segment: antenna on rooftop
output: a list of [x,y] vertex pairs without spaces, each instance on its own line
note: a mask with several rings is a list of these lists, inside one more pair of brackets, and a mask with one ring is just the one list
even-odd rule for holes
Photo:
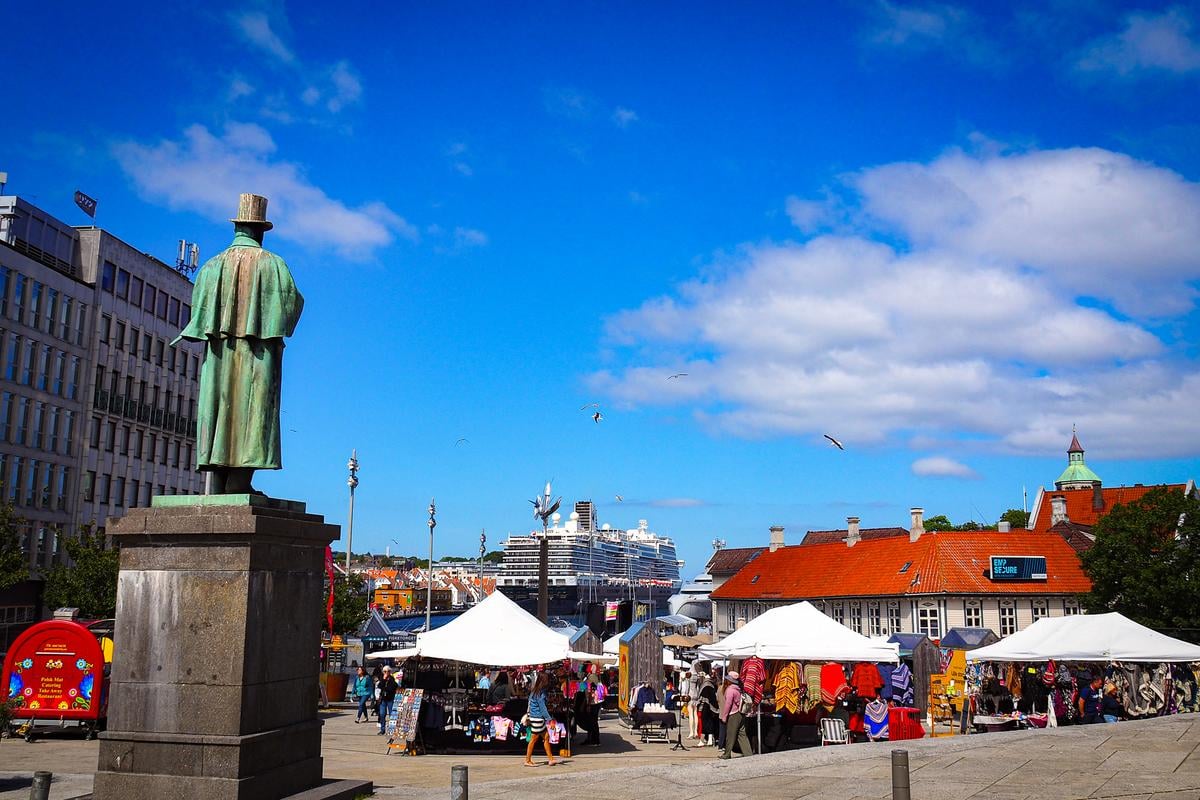
[[715,538],[712,542],[712,546],[714,551],[718,551],[726,546],[726,540],[718,538]]
[[191,277],[197,270],[199,266],[199,249],[198,244],[181,239],[178,244],[178,253],[175,267],[178,272],[186,277]]

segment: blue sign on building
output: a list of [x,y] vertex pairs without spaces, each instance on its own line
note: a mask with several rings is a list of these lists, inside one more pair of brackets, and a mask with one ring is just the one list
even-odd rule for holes
[[995,581],[1014,581],[1047,580],[1047,571],[1046,560],[1044,556],[1006,556],[994,555],[990,557],[991,563],[991,579]]

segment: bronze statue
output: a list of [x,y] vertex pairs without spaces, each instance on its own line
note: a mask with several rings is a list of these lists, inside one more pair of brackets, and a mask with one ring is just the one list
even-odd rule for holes
[[252,492],[251,481],[255,469],[281,469],[280,415],[283,339],[292,335],[303,309],[303,300],[283,259],[262,248],[263,234],[274,226],[266,218],[267,198],[251,194],[241,194],[232,245],[203,265],[195,280],[190,321],[177,339],[205,342],[197,406],[197,469],[213,472],[211,494],[242,494]]

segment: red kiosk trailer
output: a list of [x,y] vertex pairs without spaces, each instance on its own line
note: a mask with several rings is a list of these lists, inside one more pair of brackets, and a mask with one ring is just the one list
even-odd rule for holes
[[39,731],[77,727],[91,740],[107,716],[107,679],[104,653],[95,633],[78,623],[64,620],[48,620],[32,626],[17,638],[9,650],[4,664],[2,685],[7,687],[6,699],[13,706],[11,727],[31,743]]

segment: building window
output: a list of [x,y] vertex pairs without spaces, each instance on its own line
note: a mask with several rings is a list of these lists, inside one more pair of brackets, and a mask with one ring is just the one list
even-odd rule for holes
[[112,294],[114,290],[116,271],[115,265],[108,261],[105,261],[102,266],[101,283],[102,290]]
[[1045,601],[1034,601],[1032,605],[1032,618],[1034,622],[1039,620],[1048,616],[1048,608]]
[[[15,396],[10,392],[4,391],[0,403],[0,441],[10,442],[12,435],[12,421],[13,407],[15,403]],[[0,483],[3,483],[7,476],[0,470]]]
[[51,391],[58,396],[63,396],[66,373],[66,367],[67,355],[63,352],[59,352],[55,355],[53,382]]
[[96,494],[96,483],[97,475],[95,471],[87,471],[84,477],[82,493],[85,501],[90,502],[94,501]]
[[70,342],[70,321],[72,317],[73,307],[73,299],[69,297],[64,297],[59,307],[58,324],[58,337],[65,342]]
[[128,299],[133,306],[140,308],[142,303],[143,287],[143,280],[136,276],[132,276],[131,281]]
[[1079,606],[1075,600],[1066,600],[1064,603],[1064,615],[1076,615],[1081,613]]
[[168,296],[164,291],[159,291],[155,310],[158,317],[164,321],[167,320]]
[[918,617],[917,632],[922,633],[932,639],[938,639],[941,635],[940,614],[939,609],[935,606],[927,607],[923,606],[918,609]]
[[97,450],[100,448],[101,430],[101,420],[97,417],[92,417],[91,426],[89,437],[89,441],[90,447]]
[[49,345],[43,346],[37,372],[36,388],[40,391],[47,391],[50,384],[53,360],[53,349]]
[[144,289],[142,308],[152,314],[156,303],[156,289],[152,284],[146,283]]
[[23,445],[27,440],[31,402],[29,398],[18,398],[17,409],[17,419],[14,443]]
[[125,504],[125,477],[114,477],[113,482],[112,502],[116,507],[123,507]]
[[114,452],[116,443],[116,438],[117,434],[116,423],[112,421],[108,421],[105,425],[105,448],[107,452]]
[[842,603],[833,603],[831,610],[831,615],[833,620],[840,624],[845,624],[845,610]]
[[36,330],[40,330],[41,326],[41,320],[42,302],[41,302],[43,286],[37,281],[33,279],[30,297],[29,316],[27,324]]
[[0,316],[7,316],[8,308],[8,289],[12,272],[9,268],[0,265]]
[[857,603],[853,603],[850,607],[850,611],[851,629],[860,634],[863,632],[863,614],[861,605]]
[[34,377],[36,356],[36,343],[29,339],[25,344],[25,350],[23,358],[23,365],[21,379],[21,383],[27,386],[32,386]]
[[142,357],[148,364],[151,360],[152,356],[152,336],[148,333],[142,333]]
[[887,611],[887,620],[888,628],[884,633],[894,634],[902,631],[901,614],[898,602],[892,601],[889,605]]
[[1000,628],[1000,637],[1006,637],[1015,633],[1017,628],[1016,613],[1015,605],[1001,605],[999,610]]
[[141,494],[140,489],[140,481],[136,480],[131,480],[130,497],[130,507],[138,507]]
[[878,636],[882,635],[882,619],[880,607],[876,604],[868,605],[867,614],[869,635],[874,636]]
[[78,312],[78,316],[75,334],[75,343],[80,346],[84,345],[85,333],[87,329],[88,315],[88,306],[81,303]]
[[180,306],[180,300],[176,298],[171,298],[169,302],[168,309],[167,320],[169,324],[176,326],[179,324]]
[[29,281],[22,273],[16,273],[14,284],[12,318],[20,323],[24,321],[26,287]]
[[110,476],[106,474],[99,476],[99,481],[96,500],[101,505],[109,505]]
[[969,605],[964,608],[965,624],[968,627],[974,627],[978,628],[983,627],[983,620],[982,609],[980,605]]
[[124,322],[118,321],[115,327],[114,343],[117,350],[124,350],[126,337],[126,325]]
[[4,376],[6,380],[15,381],[18,373],[20,356],[22,351],[21,345],[22,337],[14,334],[9,340],[8,346],[5,356],[5,363]]
[[109,343],[111,332],[112,319],[110,315],[105,314],[101,316],[100,333],[100,343]]
[[127,270],[119,269],[117,273],[116,286],[116,293],[117,297],[123,300],[128,298],[130,279],[130,274]]
[[68,399],[73,400],[77,398],[81,367],[81,359],[77,356],[72,356],[70,370],[69,370],[65,396]]

